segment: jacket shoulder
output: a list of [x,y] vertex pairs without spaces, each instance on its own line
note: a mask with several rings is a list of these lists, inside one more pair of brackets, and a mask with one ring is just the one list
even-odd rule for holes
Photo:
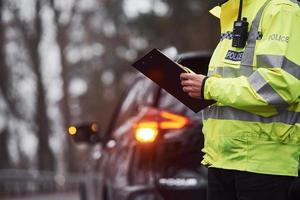
[[267,8],[268,10],[273,9],[276,11],[284,9],[290,10],[292,9],[296,10],[300,10],[300,2],[297,2],[297,0],[274,0],[270,2]]
[[269,3],[275,5],[285,5],[298,6],[298,4],[297,0],[273,0]]
[[284,15],[287,15],[300,16],[300,4],[294,2],[297,2],[297,0],[272,0],[266,8],[263,15],[263,18],[271,18],[278,15],[282,15],[284,18]]

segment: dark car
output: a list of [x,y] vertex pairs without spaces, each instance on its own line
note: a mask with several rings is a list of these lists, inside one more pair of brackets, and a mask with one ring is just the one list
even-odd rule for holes
[[[103,180],[100,188],[102,200],[197,200],[206,199],[207,170],[201,165],[203,141],[201,117],[201,113],[195,113],[190,110],[180,102],[143,75],[139,74],[132,82],[116,109],[107,132],[101,136],[102,150],[102,156],[100,160],[100,167],[99,172]],[[201,67],[207,68],[210,58],[210,53],[192,53],[180,55],[181,64],[187,66],[196,72]],[[91,139],[91,142],[97,142],[92,130],[86,126],[82,126],[77,128],[82,131],[77,137],[76,141],[87,140]]]

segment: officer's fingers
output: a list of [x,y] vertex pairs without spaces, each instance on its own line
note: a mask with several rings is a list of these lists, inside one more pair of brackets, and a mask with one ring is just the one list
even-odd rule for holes
[[200,88],[191,86],[184,86],[183,89],[184,92],[196,94],[198,97],[200,94]]
[[190,76],[189,76],[191,80],[198,81],[198,82],[203,80],[205,77],[204,75],[200,74],[190,74]]
[[186,80],[194,78],[191,76],[193,74],[187,73],[182,73],[181,72],[180,77],[181,80]]
[[189,80],[183,80],[185,81],[181,81],[181,85],[184,86],[192,86],[193,85],[193,81]]
[[193,88],[191,87],[185,86],[184,88],[183,86],[183,91],[187,93],[192,92],[193,92]]
[[198,90],[201,86],[202,82],[198,80],[186,80],[181,82],[182,86],[190,86],[197,89]]

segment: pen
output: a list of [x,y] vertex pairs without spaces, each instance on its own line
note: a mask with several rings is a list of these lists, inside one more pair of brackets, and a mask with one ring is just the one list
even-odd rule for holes
[[176,63],[180,63],[182,61],[182,57],[179,57],[176,61]]

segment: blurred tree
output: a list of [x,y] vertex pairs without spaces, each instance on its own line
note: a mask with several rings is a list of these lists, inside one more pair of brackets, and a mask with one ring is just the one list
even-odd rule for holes
[[43,33],[42,24],[40,13],[43,1],[44,0],[37,0],[35,4],[35,15],[33,25],[35,29],[35,33],[29,34],[23,28],[24,34],[28,37],[24,37],[27,42],[27,47],[30,53],[32,64],[33,70],[37,78],[37,100],[35,118],[36,123],[37,127],[38,148],[37,152],[38,156],[38,170],[45,170],[54,171],[55,167],[55,162],[54,156],[49,146],[49,137],[50,133],[49,120],[47,114],[47,110],[45,90],[43,83],[41,68],[41,58],[39,52],[39,47]]
[[[25,43],[30,59],[32,65],[32,69],[36,77],[36,104],[34,118],[36,129],[36,135],[38,139],[37,158],[38,169],[42,171],[55,171],[55,159],[52,151],[49,145],[50,132],[50,128],[49,119],[47,113],[47,108],[45,87],[44,87],[42,74],[41,67],[41,59],[39,49],[43,34],[43,28],[41,16],[41,9],[45,2],[44,0],[36,0],[34,4],[34,15],[32,25],[26,24],[26,22],[21,19],[20,14],[20,10],[16,10],[16,19]],[[31,26],[34,30],[29,30]]]
[[140,14],[136,17],[129,20],[129,26],[142,36],[148,39],[152,47],[156,47],[163,48],[167,46],[174,46],[178,48],[179,52],[205,50],[213,49],[218,41],[217,33],[219,28],[218,21],[208,14],[209,9],[216,5],[215,1],[184,0],[186,1],[178,0],[152,0],[153,3],[164,2],[168,10],[167,13],[161,16],[154,11]]
[[[68,36],[71,23],[71,19],[73,18],[76,13],[76,11],[78,0],[76,0],[72,5],[70,20],[67,22],[61,23],[60,20],[62,16],[62,11],[58,8],[57,8],[55,4],[55,0],[50,0],[50,6],[54,13],[54,23],[56,27],[56,39],[59,49],[60,60],[61,68],[61,76],[63,84],[62,87],[63,92],[63,96],[61,102],[61,108],[63,116],[64,131],[68,129],[67,128],[71,123],[70,101],[69,88],[69,74],[70,66],[68,62],[65,54],[68,44],[69,38]],[[64,147],[67,168],[67,172],[75,172],[79,171],[78,166],[78,160],[76,154],[77,152],[73,142],[71,141],[72,137],[66,137],[67,142],[67,146]]]
[[[8,68],[6,61],[5,45],[6,41],[5,34],[6,30],[6,26],[3,20],[3,10],[4,4],[3,0],[1,1],[0,2],[0,95],[1,93],[0,98],[3,97],[5,103],[8,107],[6,112],[1,114],[5,115],[4,117],[8,118],[10,108],[9,103],[11,102],[9,99],[9,82],[10,84]],[[0,150],[1,154],[0,159],[0,169],[7,169],[11,166],[8,149],[8,143],[9,135],[8,124],[4,122],[4,128],[1,130],[0,128]]]
[[[20,4],[29,6],[31,1],[23,0],[8,0],[12,4],[16,4],[16,9],[12,16],[17,22],[10,32],[17,32],[14,43],[21,46],[16,51],[27,56],[27,60],[15,60],[31,67],[29,71],[34,73],[34,77],[30,77],[35,88],[35,97],[29,97],[35,105],[34,122],[23,120],[32,128],[38,139],[37,158],[39,170],[55,170],[55,158],[49,144],[51,132],[61,136],[66,127],[72,122],[99,121],[104,128],[109,121],[112,111],[120,97],[123,90],[136,72],[130,65],[136,58],[153,48],[163,49],[167,47],[174,46],[181,52],[199,50],[210,50],[214,48],[218,39],[217,33],[219,28],[218,21],[208,14],[208,10],[214,5],[216,1],[206,0],[89,0],[33,0],[35,7],[31,8],[25,6],[21,12],[30,12],[32,8],[34,15],[29,20],[20,15]],[[55,44],[46,44],[52,47],[58,45],[56,52],[59,56],[51,58],[56,59],[55,66],[61,70],[59,79],[63,83],[55,86],[56,91],[62,91],[62,98],[57,98],[53,104],[60,109],[63,115],[63,122],[57,117],[49,117],[50,103],[47,95],[51,86],[46,84],[42,64],[47,59],[41,56],[47,49],[40,48],[45,38],[50,36],[55,38]],[[18,116],[24,102],[17,98],[11,98],[13,92],[18,93],[17,88],[10,86],[15,85],[10,77],[17,73],[11,69],[17,70],[13,63],[5,61],[5,44],[7,40],[4,33],[6,28],[2,21],[3,14],[1,11],[0,38],[0,91],[5,100],[9,115]],[[61,148],[69,149],[65,157],[69,172],[78,170],[78,160],[74,154],[78,153],[72,146],[69,139],[68,144]],[[5,133],[0,135],[0,141],[6,144],[0,143],[0,152],[7,146],[7,137],[11,138],[12,132],[9,128]],[[52,22],[56,30],[46,32],[45,29],[52,26]],[[12,138],[14,140],[22,142],[21,138]],[[55,122],[61,129],[52,126]],[[32,115],[27,109],[27,117]],[[42,15],[50,20],[43,20]],[[2,8],[4,0],[0,0]],[[16,124],[22,128],[21,124]],[[21,159],[25,159],[21,154]]]

